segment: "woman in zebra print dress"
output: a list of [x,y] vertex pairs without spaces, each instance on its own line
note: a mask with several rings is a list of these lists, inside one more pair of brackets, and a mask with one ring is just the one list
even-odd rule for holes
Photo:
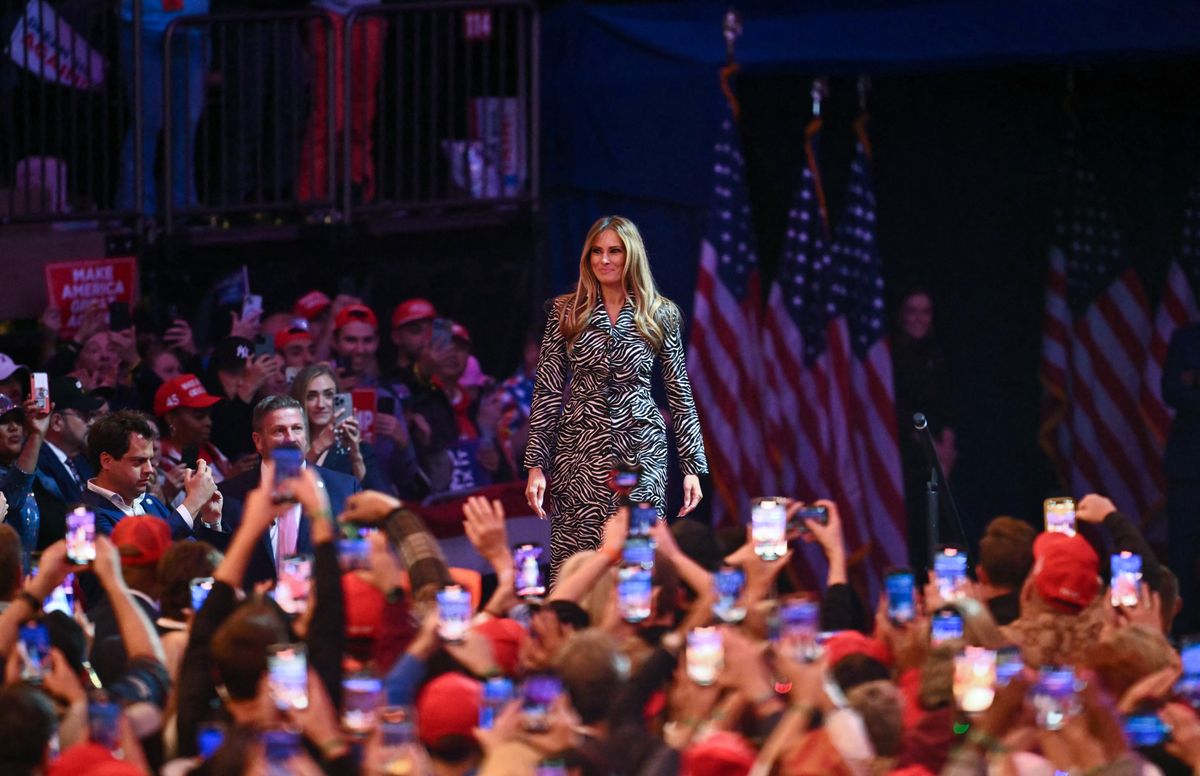
[[[699,476],[707,471],[701,431],[686,370],[679,309],[657,293],[640,233],[632,222],[618,215],[601,218],[588,231],[580,262],[580,275],[575,292],[551,300],[535,381],[524,466],[529,470],[526,499],[539,516],[551,518],[551,565],[554,573],[573,552],[599,547],[605,522],[615,510],[616,498],[608,486],[609,473],[618,463],[636,463],[642,468],[639,484],[630,496],[634,502],[652,502],[663,518],[666,504],[667,442],[665,423],[650,393],[654,361],[661,364],[684,481],[684,515],[693,510],[702,498]],[[542,508],[549,474],[550,503]]]

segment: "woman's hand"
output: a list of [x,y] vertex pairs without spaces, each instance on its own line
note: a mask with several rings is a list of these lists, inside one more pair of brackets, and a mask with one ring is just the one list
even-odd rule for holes
[[534,467],[529,470],[525,495],[528,504],[539,518],[546,519],[546,514],[543,508],[543,502],[547,484],[545,475],[540,467]]
[[684,476],[683,484],[684,504],[678,515],[680,517],[685,516],[694,510],[702,500],[703,496],[698,475],[693,474]]
[[358,454],[360,450],[361,438],[361,430],[357,419],[353,414],[338,425],[338,430],[347,446],[348,450],[354,455]]

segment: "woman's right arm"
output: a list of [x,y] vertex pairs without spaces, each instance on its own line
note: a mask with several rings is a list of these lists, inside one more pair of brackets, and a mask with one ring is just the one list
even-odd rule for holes
[[527,470],[537,468],[546,470],[550,462],[550,453],[562,400],[562,393],[567,367],[567,346],[559,325],[558,314],[559,304],[551,304],[548,316],[535,375],[535,384],[530,414],[528,438],[523,464]]

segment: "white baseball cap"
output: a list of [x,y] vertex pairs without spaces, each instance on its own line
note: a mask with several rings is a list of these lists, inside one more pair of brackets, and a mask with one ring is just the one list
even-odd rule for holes
[[28,373],[30,368],[20,364],[16,364],[10,356],[0,352],[0,381],[7,380],[17,372],[22,370]]

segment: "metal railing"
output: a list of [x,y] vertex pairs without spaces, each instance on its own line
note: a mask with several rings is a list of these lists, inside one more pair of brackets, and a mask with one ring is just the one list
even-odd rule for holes
[[[141,217],[169,234],[187,226],[256,223],[272,219],[331,221],[429,210],[497,209],[534,202],[538,195],[538,12],[532,0],[459,1],[359,6],[343,17],[315,9],[291,12],[180,16],[155,35],[143,31],[140,2],[133,2],[132,20],[120,21],[118,0],[75,4],[67,0],[0,0],[0,35],[8,36],[0,72],[0,222]],[[78,4],[93,9],[88,16],[69,10]]]
[[138,208],[132,198],[121,201],[117,195],[122,181],[132,180],[133,172],[125,167],[135,154],[123,154],[128,125],[139,120],[126,111],[128,85],[121,59],[133,59],[124,39],[129,25],[119,21],[119,0],[85,3],[52,3],[45,0],[0,0],[0,223],[134,217]]
[[[348,217],[355,211],[460,207],[537,199],[539,178],[538,129],[539,90],[537,49],[538,17],[534,4],[520,0],[492,2],[483,5],[465,0],[357,7],[346,19],[343,42],[348,64],[344,76],[344,121],[353,137],[374,137],[374,179],[359,178],[354,160],[358,151],[352,143],[342,143],[342,165],[346,175],[340,210]],[[353,93],[356,73],[371,73],[372,69],[385,87],[379,91],[377,106]],[[374,59],[371,42],[386,24],[392,44],[378,63]]]
[[[307,117],[324,114],[328,132],[334,127],[334,94],[324,86],[333,82],[336,64],[331,58],[319,69],[311,68],[313,50],[331,50],[338,39],[328,14],[315,9],[292,12],[187,16],[172,21],[165,33],[161,103],[171,108],[164,115],[162,181],[171,181],[175,196],[163,201],[163,224],[167,234],[175,230],[178,218],[237,219],[241,215],[333,209],[334,158],[331,147],[319,159],[302,157],[301,146]],[[305,186],[328,192],[318,197],[300,190]],[[320,174],[322,186],[314,187],[311,180]]]

